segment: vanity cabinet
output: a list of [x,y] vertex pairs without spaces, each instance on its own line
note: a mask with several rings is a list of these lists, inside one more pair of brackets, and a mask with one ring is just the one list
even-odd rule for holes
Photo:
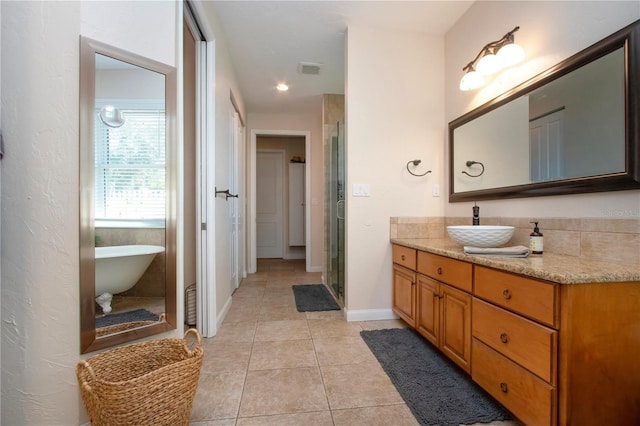
[[417,274],[418,298],[418,314],[415,327],[417,331],[465,371],[470,373],[471,335],[470,331],[471,325],[471,296],[466,293],[446,284],[437,281],[421,274]]
[[[469,374],[471,366],[471,295],[459,289],[471,289],[471,276],[472,264],[424,252],[418,251],[417,256],[417,317],[415,327],[418,332],[440,350],[449,358]],[[449,284],[443,282],[445,279]]]
[[416,298],[417,294],[416,287],[416,250],[398,245],[393,245],[392,251],[393,257],[393,311],[406,322],[413,327],[415,326],[417,306],[416,305]]
[[475,265],[474,270],[474,296],[472,304],[472,378],[527,425],[552,425],[556,424],[557,368],[557,352],[558,330],[552,327],[557,325],[557,285],[527,278]]
[[[640,424],[640,364],[637,360],[640,349],[640,281],[601,282],[580,281],[573,284],[561,274],[557,265],[548,270],[549,281],[502,269],[503,261],[495,261],[495,267],[489,259],[482,258],[482,265],[470,256],[470,262],[393,243],[393,310],[405,321],[470,375],[472,379],[509,410],[526,425],[571,425]],[[593,268],[586,264],[578,269],[574,266],[571,277],[589,277]],[[576,262],[557,256],[543,258],[549,266],[559,262]],[[618,276],[614,266],[612,274]],[[519,268],[523,263],[513,263]],[[458,251],[451,256],[460,256]]]

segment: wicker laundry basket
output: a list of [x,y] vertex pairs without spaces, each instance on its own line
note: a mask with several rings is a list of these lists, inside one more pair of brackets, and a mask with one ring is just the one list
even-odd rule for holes
[[[196,329],[189,329],[185,334],[183,339],[175,338],[152,340],[112,349],[79,362],[76,368],[76,372],[84,404],[92,425],[188,425],[193,401],[196,392],[203,355],[200,336]],[[193,350],[189,348],[187,338],[192,332],[198,341]]]

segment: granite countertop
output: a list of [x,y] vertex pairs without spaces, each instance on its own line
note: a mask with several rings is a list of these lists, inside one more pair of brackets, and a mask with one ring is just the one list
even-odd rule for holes
[[550,253],[545,253],[541,255],[531,255],[526,258],[510,258],[467,255],[463,251],[463,247],[447,239],[426,239],[392,238],[392,243],[489,267],[562,284],[573,284],[603,282],[619,282],[640,281],[640,265],[621,264]]

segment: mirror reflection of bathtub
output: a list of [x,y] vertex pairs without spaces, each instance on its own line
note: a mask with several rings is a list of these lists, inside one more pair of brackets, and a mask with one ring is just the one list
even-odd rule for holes
[[114,295],[128,291],[139,281],[158,253],[163,253],[165,250],[163,246],[149,245],[122,245],[118,246],[96,247],[95,252],[96,265],[95,270],[96,277],[95,286],[96,301],[101,307],[105,315],[112,311],[111,303]]

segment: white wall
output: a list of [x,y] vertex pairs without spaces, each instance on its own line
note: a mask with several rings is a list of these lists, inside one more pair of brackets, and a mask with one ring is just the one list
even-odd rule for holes
[[[285,114],[263,114],[249,113],[247,124],[248,129],[247,134],[250,138],[251,130],[278,130],[311,131],[311,161],[310,165],[311,205],[310,217],[311,223],[311,261],[310,265],[313,271],[323,271],[324,213],[323,201],[324,197],[324,179],[322,121],[322,113],[320,107],[317,114],[303,114],[299,115]],[[248,181],[247,185],[252,184]]]
[[[640,18],[640,1],[619,2],[605,1],[543,2],[534,1],[522,2],[475,2],[446,35],[446,123],[545,70]],[[488,201],[481,201],[481,216],[559,217],[606,217],[615,205],[615,211],[633,212],[640,216],[640,190],[616,192]],[[458,88],[463,66],[472,60],[485,43],[497,39],[517,25],[522,28],[515,34],[516,42],[524,48],[526,55],[525,61],[504,74],[502,84],[492,84],[476,91],[462,92]],[[445,203],[445,211],[448,216],[471,216],[471,203]]]
[[2,425],[71,425],[86,422],[86,416],[80,398],[74,368],[80,358],[79,339],[79,216],[78,212],[79,158],[79,38],[82,34],[171,65],[176,65],[176,39],[177,3],[169,2],[2,2],[2,64],[1,83],[3,132],[6,144],[6,156],[2,163],[2,248]]
[[[419,33],[394,31],[378,28],[353,26],[348,29],[347,48],[346,109],[347,181],[347,227],[346,306],[349,319],[360,319],[391,315],[391,247],[389,243],[389,217],[394,216],[440,216],[443,211],[443,197],[431,197],[433,183],[442,186],[445,161],[442,150],[445,138],[444,119],[444,39]],[[431,169],[432,173],[424,177],[411,176],[406,169],[407,161],[421,159],[419,173]],[[353,197],[352,185],[358,183],[370,184],[370,197]]]

